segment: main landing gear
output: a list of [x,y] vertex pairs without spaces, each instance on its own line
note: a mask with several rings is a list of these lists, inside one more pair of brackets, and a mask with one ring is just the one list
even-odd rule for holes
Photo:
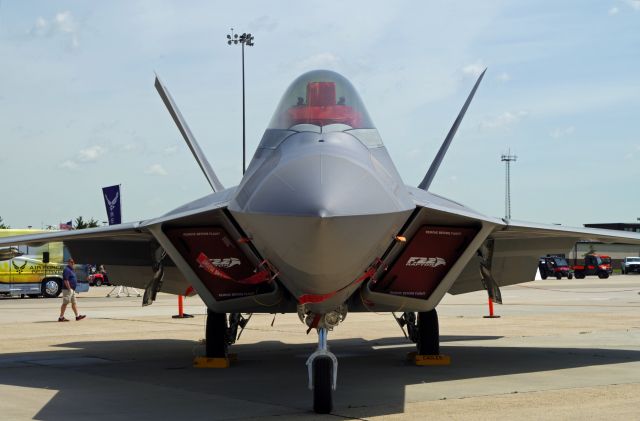
[[[431,357],[440,356],[439,337],[439,325],[437,313],[435,309],[425,312],[418,312],[416,318],[416,313],[410,312],[406,312],[401,316],[395,318],[402,329],[406,326],[407,330],[406,336],[417,345],[417,357],[423,356],[427,356]],[[429,359],[435,360],[433,357]]]
[[226,313],[217,313],[208,309],[207,313],[206,330],[206,344],[205,353],[207,358],[217,358],[228,359],[227,319]]
[[233,344],[240,335],[248,322],[251,316],[245,318],[239,313],[230,313],[227,320],[227,313],[217,313],[209,309],[207,311],[205,357],[196,357],[194,361],[194,366],[200,368],[228,368],[230,365],[230,360],[234,355],[228,353],[228,347]]
[[431,310],[432,311],[418,313],[417,324],[418,333],[417,350],[419,355],[439,355],[440,351],[439,344],[439,325],[437,313],[435,309]]

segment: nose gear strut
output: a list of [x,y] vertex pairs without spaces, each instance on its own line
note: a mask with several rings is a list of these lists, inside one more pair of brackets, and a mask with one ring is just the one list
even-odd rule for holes
[[324,327],[318,327],[318,347],[316,351],[310,355],[306,363],[308,368],[309,380],[309,389],[313,391],[313,405],[315,413],[330,413],[332,409],[332,394],[337,385],[337,377],[338,361],[334,354],[328,350],[327,339],[328,329]]

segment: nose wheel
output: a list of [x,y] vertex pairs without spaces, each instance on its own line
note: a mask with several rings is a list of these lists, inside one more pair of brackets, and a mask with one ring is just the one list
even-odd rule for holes
[[327,328],[318,328],[318,347],[316,351],[310,355],[306,363],[309,375],[309,387],[313,392],[313,407],[315,412],[324,414],[330,413],[333,407],[332,392],[336,389],[338,364],[336,356],[328,350],[327,341]]

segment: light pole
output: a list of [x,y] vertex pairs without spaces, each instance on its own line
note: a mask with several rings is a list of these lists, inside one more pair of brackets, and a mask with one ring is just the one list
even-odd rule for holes
[[231,28],[231,34],[227,34],[227,45],[234,45],[241,44],[242,48],[242,111],[243,115],[242,119],[243,123],[243,176],[246,169],[246,138],[245,115],[245,84],[244,61],[244,46],[252,46],[255,44],[253,43],[254,37],[249,33],[244,33],[240,35],[233,33],[233,28]]
[[515,162],[517,159],[517,155],[511,155],[509,150],[507,154],[501,155],[501,161],[505,162],[506,166],[505,179],[505,219],[510,220],[511,218],[511,204],[510,181],[510,166],[511,162]]

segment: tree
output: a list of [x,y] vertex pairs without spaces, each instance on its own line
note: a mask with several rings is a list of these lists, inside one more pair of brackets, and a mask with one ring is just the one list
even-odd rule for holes
[[84,220],[82,216],[80,216],[75,219],[74,229],[82,229],[98,227],[99,226],[99,222],[93,218],[87,221]]
[[2,217],[0,217],[0,229],[8,229],[11,227],[7,225],[3,222],[3,221]]

